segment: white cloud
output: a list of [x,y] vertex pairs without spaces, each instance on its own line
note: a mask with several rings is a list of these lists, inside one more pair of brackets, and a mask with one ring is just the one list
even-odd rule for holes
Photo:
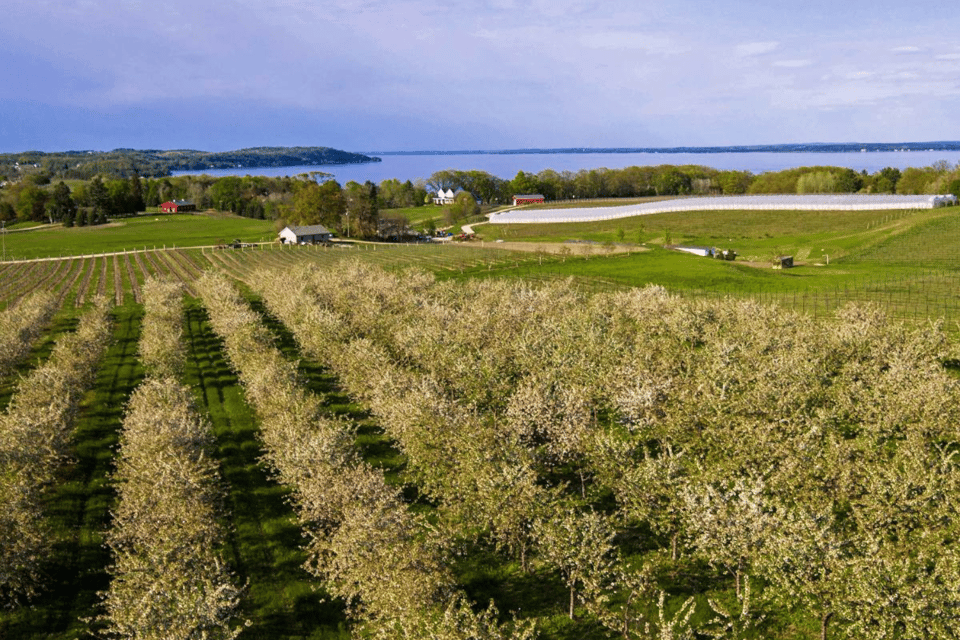
[[769,53],[775,50],[779,47],[779,42],[775,41],[767,41],[763,42],[741,43],[734,48],[737,56],[744,57],[756,56]]
[[682,45],[673,38],[667,35],[620,32],[597,32],[582,36],[579,40],[585,47],[595,49],[622,50],[639,50],[655,54],[674,54],[686,52],[690,48]]
[[960,53],[954,53],[950,54],[943,54],[935,56],[935,60],[946,61],[951,61],[960,60]]
[[891,49],[892,52],[897,53],[917,53],[921,51],[920,47],[912,46],[899,46]]
[[775,61],[771,64],[776,67],[791,68],[800,68],[809,66],[813,64],[813,61],[808,59],[798,59],[796,60],[783,60]]

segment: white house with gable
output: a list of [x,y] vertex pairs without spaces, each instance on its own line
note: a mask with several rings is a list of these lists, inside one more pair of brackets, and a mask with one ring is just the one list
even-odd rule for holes
[[279,234],[280,241],[285,244],[305,244],[324,243],[328,242],[332,236],[332,233],[322,225],[311,225],[307,226],[286,226]]
[[433,203],[439,205],[454,204],[458,196],[463,193],[467,193],[480,205],[481,201],[477,199],[471,194],[462,189],[458,189],[456,192],[449,188],[445,190],[441,188],[437,190],[437,194],[433,198]]
[[451,204],[454,202],[455,194],[453,190],[449,188],[445,190],[441,188],[437,190],[437,194],[433,198],[433,202],[438,205]]

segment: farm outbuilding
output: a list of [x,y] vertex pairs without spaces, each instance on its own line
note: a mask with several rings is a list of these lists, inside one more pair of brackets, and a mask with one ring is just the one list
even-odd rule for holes
[[174,200],[165,202],[160,205],[160,212],[165,213],[180,213],[197,210],[196,204],[194,202],[186,200]]
[[329,242],[333,234],[323,225],[310,225],[306,226],[286,226],[279,234],[280,241],[285,244],[305,244],[324,243]]
[[519,194],[513,196],[513,206],[516,206],[528,204],[541,204],[545,202],[544,196],[540,194]]
[[679,251],[685,252],[700,256],[709,257],[714,257],[714,247],[694,246],[676,246],[675,249]]

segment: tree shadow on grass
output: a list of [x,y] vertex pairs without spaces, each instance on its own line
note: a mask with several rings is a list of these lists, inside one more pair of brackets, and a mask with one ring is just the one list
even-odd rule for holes
[[44,508],[55,541],[44,564],[44,590],[31,605],[0,615],[0,638],[75,638],[97,629],[99,624],[86,622],[99,614],[99,594],[110,586],[106,569],[112,561],[102,536],[110,525],[110,509],[116,500],[110,477],[125,405],[131,393],[143,376],[136,358],[140,313],[118,310],[115,314],[114,341],[99,368],[94,387],[82,403],[74,432],[74,448],[72,460],[64,467],[45,498]]
[[0,381],[0,410],[5,410],[17,388],[20,380],[45,362],[49,357],[58,337],[66,332],[75,330],[78,320],[75,316],[58,315],[44,333],[32,347],[29,355],[22,361],[16,364],[11,372]]
[[403,484],[400,476],[405,466],[405,459],[394,443],[371,418],[367,410],[353,402],[339,385],[337,377],[325,367],[301,354],[295,338],[285,325],[270,315],[262,301],[255,299],[250,302],[252,308],[261,315],[264,324],[276,338],[276,345],[287,359],[297,362],[301,383],[305,388],[323,398],[325,407],[331,414],[357,423],[356,445],[365,461],[375,467],[382,469],[389,481],[394,484]]
[[312,638],[345,638],[350,636],[342,605],[326,597],[315,580],[303,568],[306,557],[302,547],[304,538],[289,502],[290,491],[276,483],[261,463],[263,452],[258,436],[258,425],[253,410],[246,404],[239,381],[224,358],[221,340],[211,331],[206,313],[199,304],[192,303],[187,305],[187,320],[184,337],[189,353],[184,380],[196,389],[211,419],[222,476],[227,488],[226,504],[230,519],[225,555],[241,581],[248,581],[248,587],[242,602],[241,616],[252,624],[244,630],[243,637],[263,639]]
[[454,570],[470,600],[478,607],[484,607],[492,600],[497,603],[502,622],[515,617],[519,620],[537,619],[541,638],[556,640],[580,640],[609,637],[609,633],[578,605],[576,617],[573,621],[568,618],[569,590],[558,573],[542,568],[532,570],[528,573],[522,572],[517,562],[507,559],[491,547],[481,542],[471,548],[469,553],[462,554]]

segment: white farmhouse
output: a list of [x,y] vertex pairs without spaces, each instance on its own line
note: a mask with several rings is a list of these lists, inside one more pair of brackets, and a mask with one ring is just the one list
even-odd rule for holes
[[439,188],[437,193],[433,198],[433,203],[439,205],[454,204],[458,196],[463,193],[467,193],[476,201],[478,205],[482,202],[469,192],[459,188],[455,193],[452,189],[445,189]]
[[437,194],[433,198],[433,202],[438,205],[453,204],[455,196],[455,194],[453,190],[449,188],[445,190],[441,188],[437,190]]
[[304,244],[325,243],[329,241],[333,234],[322,225],[311,225],[307,226],[286,226],[279,234],[280,241],[285,244]]

